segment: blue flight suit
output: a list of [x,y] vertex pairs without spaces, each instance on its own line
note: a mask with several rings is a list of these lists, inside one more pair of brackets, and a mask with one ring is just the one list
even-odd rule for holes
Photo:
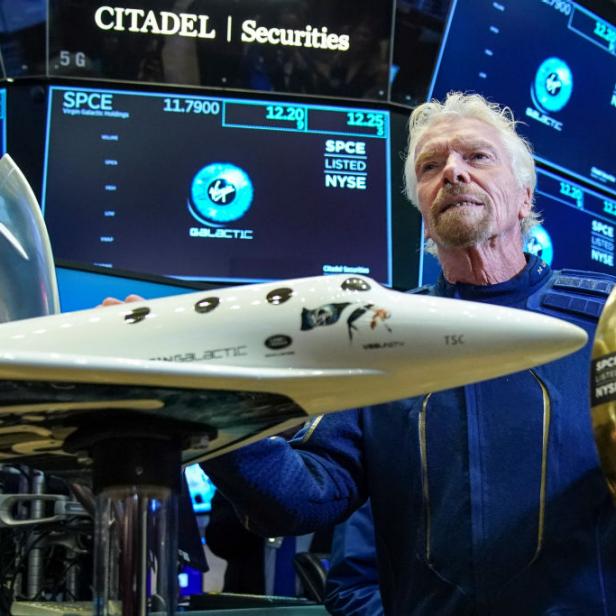
[[599,468],[589,414],[589,371],[592,340],[601,308],[616,280],[608,276],[565,270],[553,273],[537,256],[527,256],[527,267],[513,279],[495,285],[479,286],[447,283],[443,278],[427,293],[532,310],[562,318],[586,329],[590,342],[577,353],[530,370],[466,386],[376,406],[327,415],[303,431],[290,445],[275,437],[206,463],[206,471],[247,517],[245,521],[255,531],[267,534],[301,534],[342,520],[371,496],[375,526],[379,577],[385,613],[398,616],[471,614],[592,616],[616,614],[616,513]]
[[336,527],[333,534],[329,569],[327,575],[325,598],[324,602],[330,614],[337,616],[383,616],[383,607],[379,587],[374,534],[374,527],[369,500],[363,506],[352,514],[350,518]]

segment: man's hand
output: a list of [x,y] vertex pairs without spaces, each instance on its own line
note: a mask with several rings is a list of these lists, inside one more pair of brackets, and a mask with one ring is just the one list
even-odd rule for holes
[[135,294],[129,294],[123,301],[113,297],[108,297],[103,300],[99,307],[104,307],[140,301],[144,301],[145,298]]

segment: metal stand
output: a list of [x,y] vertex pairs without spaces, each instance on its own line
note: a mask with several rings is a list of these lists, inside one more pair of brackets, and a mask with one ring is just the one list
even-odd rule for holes
[[181,448],[179,439],[156,431],[150,423],[147,432],[142,429],[127,429],[125,425],[114,433],[99,434],[83,431],[71,438],[71,448],[87,449],[93,460],[93,487],[96,498],[95,517],[94,575],[94,603],[96,616],[145,616],[154,612],[170,615],[175,614],[177,591],[177,507],[181,474]]

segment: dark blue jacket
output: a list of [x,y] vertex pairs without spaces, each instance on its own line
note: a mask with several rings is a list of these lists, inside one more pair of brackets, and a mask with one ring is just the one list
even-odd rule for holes
[[272,438],[206,464],[206,472],[249,518],[251,528],[266,534],[297,534],[340,521],[371,496],[374,515],[380,583],[385,613],[403,616],[464,614],[602,616],[616,613],[616,513],[598,467],[589,414],[589,370],[592,339],[602,305],[614,283],[614,278],[570,271],[554,273],[538,258],[531,256],[524,272],[509,281],[491,286],[450,285],[442,279],[431,292],[440,295],[529,309],[563,318],[588,330],[590,343],[577,353],[537,368],[459,388],[367,408],[328,415],[317,421],[289,446],[281,439]]
[[383,616],[383,607],[379,587],[373,522],[369,500],[347,520],[336,527],[333,534],[329,569],[327,575],[325,603],[329,613],[335,616]]

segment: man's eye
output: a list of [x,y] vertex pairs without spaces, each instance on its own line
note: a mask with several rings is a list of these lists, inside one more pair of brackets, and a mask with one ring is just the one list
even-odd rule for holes
[[472,161],[473,160],[484,160],[489,158],[488,154],[484,152],[479,151],[477,152],[473,152],[471,156]]
[[432,170],[436,168],[436,164],[433,162],[428,162],[423,164],[422,163],[420,170],[422,173],[431,171]]

